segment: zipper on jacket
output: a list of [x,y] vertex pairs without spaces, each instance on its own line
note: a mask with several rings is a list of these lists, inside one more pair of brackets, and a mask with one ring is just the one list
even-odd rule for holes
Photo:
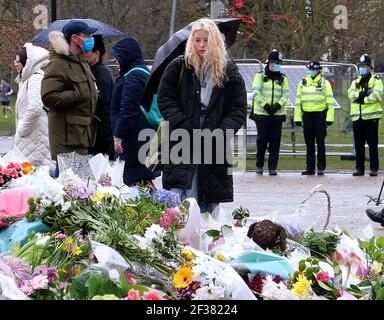
[[360,102],[359,106],[360,112],[360,117],[358,117],[362,119],[362,105]]
[[273,105],[274,99],[274,80],[272,80],[272,94],[271,107]]

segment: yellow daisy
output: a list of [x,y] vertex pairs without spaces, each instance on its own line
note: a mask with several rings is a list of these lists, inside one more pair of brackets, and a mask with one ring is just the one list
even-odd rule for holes
[[193,277],[193,273],[190,267],[183,267],[179,270],[178,270],[174,276],[173,281],[175,288],[177,288],[179,289],[187,287],[190,282],[192,281]]

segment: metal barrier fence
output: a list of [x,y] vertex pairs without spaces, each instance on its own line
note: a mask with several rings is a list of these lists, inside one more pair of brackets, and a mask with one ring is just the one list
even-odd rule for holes
[[[324,77],[329,80],[333,89],[335,99],[340,107],[336,111],[335,124],[337,132],[352,133],[352,123],[349,116],[350,110],[350,104],[347,95],[348,90],[352,81],[358,74],[358,67],[354,64],[331,62],[321,62]],[[252,104],[252,82],[256,73],[264,69],[264,63],[258,59],[234,59],[238,66],[246,83],[248,98],[248,110],[249,112]],[[290,138],[291,152],[282,150],[281,155],[299,155],[303,153],[297,151],[296,137],[296,133],[303,129],[294,126],[293,119],[293,110],[296,87],[290,88],[291,92],[290,97],[290,104],[287,110],[287,120],[283,128],[283,133],[290,133]],[[254,122],[247,117],[246,129],[247,143],[247,151],[251,154],[256,153],[251,150],[256,148],[257,129]],[[290,74],[294,73],[294,67],[305,67],[308,62],[307,60],[288,59],[284,59],[283,72],[285,67],[293,67]],[[110,60],[107,66],[116,71],[117,64]],[[346,156],[346,152],[334,152],[330,155],[341,156]],[[146,65],[150,68],[154,60],[145,60]],[[354,155],[354,147],[352,146],[350,155]],[[340,147],[345,147],[345,144],[340,144]],[[301,69],[301,78],[304,76]],[[337,148],[337,143],[332,146]],[[353,143],[352,137],[350,142]]]

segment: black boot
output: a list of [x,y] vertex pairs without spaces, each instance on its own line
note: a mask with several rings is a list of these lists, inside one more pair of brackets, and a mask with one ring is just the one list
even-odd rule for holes
[[384,226],[384,209],[380,211],[377,212],[372,209],[367,209],[366,212],[367,216],[373,221],[379,223],[381,223],[382,226]]
[[304,171],[300,173],[303,175],[315,175],[315,170],[311,170],[307,169]]

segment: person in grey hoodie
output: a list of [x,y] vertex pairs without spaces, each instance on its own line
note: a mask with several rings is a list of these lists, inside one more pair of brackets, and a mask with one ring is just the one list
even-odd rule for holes
[[13,93],[13,91],[11,87],[7,82],[6,79],[2,79],[1,82],[0,89],[1,103],[3,111],[3,114],[4,118],[7,118],[7,112],[11,112],[10,104],[11,96]]

